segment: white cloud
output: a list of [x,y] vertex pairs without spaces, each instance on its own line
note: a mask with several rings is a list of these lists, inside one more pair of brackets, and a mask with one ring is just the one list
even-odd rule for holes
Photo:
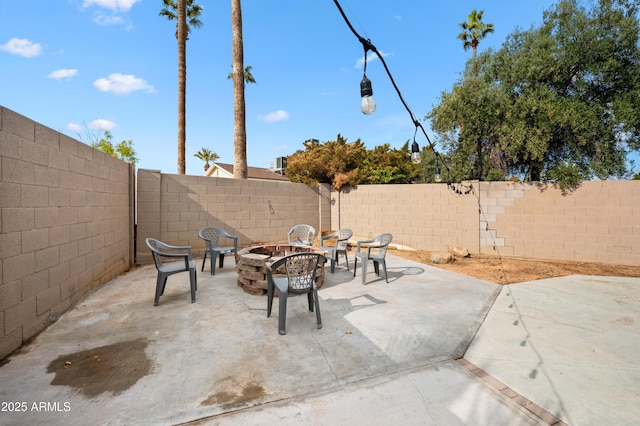
[[83,5],[84,9],[94,5],[115,11],[115,12],[120,11],[126,12],[136,3],[142,0],[84,0]]
[[109,92],[117,94],[127,94],[134,91],[144,90],[148,93],[152,93],[155,92],[155,88],[143,79],[135,77],[134,75],[126,75],[119,73],[113,73],[108,76],[108,78],[101,78],[93,82],[94,87],[103,92]]
[[77,69],[62,69],[51,72],[47,77],[47,78],[58,79],[69,78],[73,77],[78,74],[77,73]]
[[93,20],[94,22],[101,26],[118,25],[124,25],[125,21],[120,17],[116,15],[106,15],[102,13],[95,13]]
[[90,129],[106,130],[110,130],[116,127],[118,125],[117,124],[108,120],[104,119],[97,119],[89,123],[87,127]]
[[283,110],[276,110],[278,111],[271,112],[265,115],[260,115],[258,116],[258,120],[268,122],[277,122],[286,120],[290,117],[289,113]]
[[70,132],[78,133],[82,131],[82,127],[79,125],[75,123],[69,123],[67,126],[67,130],[72,131]]
[[3,50],[9,53],[14,54],[25,57],[33,57],[37,56],[41,53],[42,49],[40,43],[33,43],[32,41],[25,39],[12,38],[5,44],[0,46],[0,50]]
[[[378,55],[371,51],[367,53],[367,63],[369,63],[377,59],[378,59]],[[355,68],[362,68],[364,65],[364,57],[363,57],[359,59],[358,59],[355,65]],[[390,56],[390,54],[379,50],[380,56],[385,57]]]

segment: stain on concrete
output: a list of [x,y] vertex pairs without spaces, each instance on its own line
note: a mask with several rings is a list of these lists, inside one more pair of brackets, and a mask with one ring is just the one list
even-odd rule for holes
[[109,391],[114,395],[121,394],[130,388],[139,380],[152,372],[153,364],[144,352],[149,342],[143,338],[139,339],[121,342],[60,356],[48,365],[47,372],[56,374],[51,384],[72,387],[85,396],[92,398]]
[[266,392],[263,386],[257,383],[245,384],[238,392],[231,392],[227,390],[222,390],[211,395],[200,404],[209,406],[221,404],[226,409],[234,407],[239,407],[244,405],[248,402],[252,400],[266,395]]
[[614,324],[627,325],[632,326],[634,323],[634,319],[630,317],[626,316],[623,316],[613,321]]

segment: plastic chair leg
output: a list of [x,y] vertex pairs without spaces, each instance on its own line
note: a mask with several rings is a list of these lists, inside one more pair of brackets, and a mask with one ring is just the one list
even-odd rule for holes
[[197,280],[197,278],[195,268],[193,268],[189,270],[190,278],[190,282],[191,296],[192,302],[193,304],[196,300]]
[[[366,278],[368,263],[368,259],[362,259],[362,284],[365,285],[366,283]],[[354,273],[355,275],[355,272]]]
[[270,317],[271,315],[273,299],[274,294],[274,290],[273,286],[269,285],[268,284],[267,293],[267,297],[268,301],[267,306],[267,317]]
[[204,267],[205,265],[208,252],[208,250],[205,250],[202,264],[201,271],[201,273],[204,269]]
[[159,299],[160,297],[163,293],[166,282],[167,277],[160,274],[158,274],[157,279],[156,289],[154,302],[154,306],[157,306],[159,303]]
[[315,311],[314,310],[314,301],[312,292],[308,292],[307,295],[309,310],[311,312]]
[[343,252],[345,257],[345,262],[347,269],[348,270],[349,270],[348,259],[347,252],[345,251]]
[[217,257],[221,254],[217,251],[212,251],[210,255],[210,263],[211,275],[215,275],[216,263]]
[[315,303],[315,307],[317,322],[317,328],[320,329],[322,328],[322,323],[320,311],[319,301],[316,288],[313,291]]
[[278,297],[279,299],[279,307],[278,326],[280,335],[286,335],[286,319],[287,299],[287,295],[288,295],[286,291],[279,291]]

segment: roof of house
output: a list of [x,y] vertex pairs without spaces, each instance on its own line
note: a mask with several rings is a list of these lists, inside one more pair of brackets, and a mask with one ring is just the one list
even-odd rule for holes
[[[250,179],[262,180],[266,180],[289,181],[289,180],[286,176],[276,173],[269,169],[247,166],[247,178]],[[207,171],[205,174],[207,176],[211,176],[214,172],[217,167],[222,170],[231,177],[233,176],[233,164],[218,163],[214,163]]]

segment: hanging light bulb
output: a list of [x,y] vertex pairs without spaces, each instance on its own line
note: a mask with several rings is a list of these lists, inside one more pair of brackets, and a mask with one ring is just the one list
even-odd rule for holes
[[435,172],[435,176],[434,178],[435,182],[441,182],[442,178],[441,177],[441,171],[439,166],[436,166]]
[[366,115],[370,115],[374,113],[376,109],[376,104],[373,95],[372,86],[370,80],[364,75],[362,80],[360,84],[361,90],[361,109],[362,113]]
[[415,164],[419,164],[421,162],[420,149],[418,144],[414,139],[411,150],[412,151],[411,156],[411,162]]

